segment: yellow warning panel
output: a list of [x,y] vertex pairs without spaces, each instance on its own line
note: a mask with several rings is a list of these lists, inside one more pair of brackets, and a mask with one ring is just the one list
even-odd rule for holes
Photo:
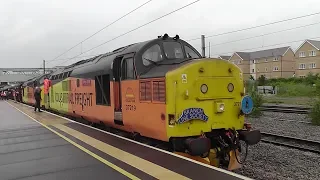
[[208,158],[202,158],[198,156],[192,156],[186,153],[180,152],[174,152],[174,153],[179,155],[185,157],[192,159],[196,161],[201,162],[205,164],[209,164],[210,166],[210,162]]
[[233,170],[241,168],[241,164],[239,164],[236,158],[236,154],[239,161],[240,157],[239,156],[239,152],[237,149],[235,154],[235,151],[231,151],[229,152],[230,158],[229,167],[228,165],[228,170]]

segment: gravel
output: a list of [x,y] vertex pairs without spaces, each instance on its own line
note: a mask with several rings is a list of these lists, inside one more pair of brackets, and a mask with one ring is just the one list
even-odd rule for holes
[[[275,145],[261,142],[259,144],[249,147],[247,159],[245,163],[241,169],[235,170],[235,172],[254,179],[262,180],[277,180],[300,179],[307,180],[320,179],[320,155],[317,154]],[[298,138],[302,138],[310,140],[320,141],[320,126],[316,126],[309,124],[298,122],[301,121],[305,121],[310,122],[310,119],[305,114],[297,114],[273,112],[263,112],[263,115],[259,118],[248,118],[245,120],[251,123],[254,129],[259,129],[263,132],[267,132],[282,135],[293,136]],[[291,120],[290,122],[283,120]]]
[[260,142],[259,144],[249,147],[247,159],[245,163],[242,168],[234,171],[234,172],[254,179],[263,180],[281,180],[296,179],[311,180],[320,179],[320,155],[313,153],[304,152],[299,150],[293,149],[288,148]]
[[[299,121],[305,121],[310,122],[310,119],[306,116],[308,115],[300,114],[287,113],[271,112],[263,112],[262,116],[258,118],[247,118],[248,122],[252,123],[252,127],[255,129],[260,129],[262,133],[263,132],[267,132],[282,135],[291,136],[310,140],[319,141],[320,143],[320,126],[317,126],[310,124],[298,122]],[[292,121],[283,121],[283,119],[290,120],[294,120]]]

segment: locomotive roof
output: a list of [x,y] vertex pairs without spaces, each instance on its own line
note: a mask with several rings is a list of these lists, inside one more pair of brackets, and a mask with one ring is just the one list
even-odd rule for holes
[[[170,69],[175,67],[168,64],[155,67],[147,67],[142,64],[142,58],[141,60],[142,53],[152,46],[157,44],[161,46],[163,42],[179,42],[183,46],[185,45],[192,49],[200,57],[201,57],[200,53],[196,49],[186,42],[182,40],[177,36],[173,38],[165,34],[164,36],[159,36],[158,38],[146,41],[133,44],[119,48],[113,51],[99,56],[91,59],[85,60],[73,66],[70,76],[74,77],[83,78],[94,78],[94,76],[105,74],[109,74],[112,75],[112,65],[115,59],[119,57],[120,61],[123,57],[126,58],[126,56],[131,57],[135,57],[134,59],[136,70],[139,76],[143,78],[158,77],[164,76],[165,73]],[[175,64],[180,64],[182,61],[176,61]]]
[[76,73],[77,74],[81,74],[87,72],[87,71],[92,72],[98,72],[99,75],[99,70],[102,71],[105,69],[112,69],[110,67],[108,68],[105,67],[109,65],[111,65],[112,61],[117,55],[122,54],[133,52],[133,53],[137,51],[145,44],[149,42],[151,40],[143,42],[137,43],[132,44],[119,48],[116,49],[111,52],[105,53],[86,59],[84,59],[70,65],[69,65],[62,69],[60,69],[50,74],[52,76],[60,74],[66,72],[71,72],[70,76],[74,76],[76,74],[72,71],[76,70],[80,72]]
[[151,40],[138,43],[132,44],[116,49],[111,52],[110,52],[96,56],[96,57],[85,60],[80,61],[74,64],[70,65],[68,69],[64,70],[71,71],[73,72],[69,75],[71,76],[84,77],[89,74],[93,76],[110,72],[112,63],[115,58],[120,55],[130,54],[131,53],[135,53],[140,50],[143,46],[150,42],[155,41],[158,39],[153,39],[155,40]]
[[[119,60],[126,56],[133,57],[135,56],[135,64],[137,72],[139,71],[139,76],[143,78],[162,76],[170,69],[179,66],[177,65],[173,65],[168,64],[161,67],[147,67],[142,64],[142,60],[140,56],[143,54],[141,53],[146,51],[146,48],[156,44],[160,44],[165,41],[177,41],[181,43],[190,47],[195,53],[201,57],[200,53],[196,49],[186,42],[180,39],[178,35],[173,38],[166,34],[163,36],[158,36],[158,38],[142,42],[132,44],[118,48],[110,52],[102,54],[86,59],[79,61],[56,71],[50,74],[51,76],[52,83],[56,84],[55,83],[69,77],[86,78],[93,78],[98,75],[107,74],[113,75],[112,70],[112,64],[119,56]],[[181,64],[179,62],[175,62],[175,64]]]

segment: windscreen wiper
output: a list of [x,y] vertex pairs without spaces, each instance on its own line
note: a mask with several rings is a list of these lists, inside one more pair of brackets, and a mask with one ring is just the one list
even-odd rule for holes
[[196,58],[189,58],[182,60],[178,62],[173,62],[163,63],[160,64],[164,65],[172,65],[184,63],[184,62],[189,61],[193,59],[198,59]]
[[142,58],[148,61],[157,66],[160,65],[158,63],[149,59],[145,58]]

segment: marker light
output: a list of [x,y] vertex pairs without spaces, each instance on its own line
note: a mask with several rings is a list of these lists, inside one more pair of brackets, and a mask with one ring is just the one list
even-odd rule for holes
[[205,94],[208,90],[208,86],[206,84],[202,84],[200,89],[203,94]]
[[229,92],[232,92],[234,89],[234,85],[231,83],[229,83],[227,87]]

